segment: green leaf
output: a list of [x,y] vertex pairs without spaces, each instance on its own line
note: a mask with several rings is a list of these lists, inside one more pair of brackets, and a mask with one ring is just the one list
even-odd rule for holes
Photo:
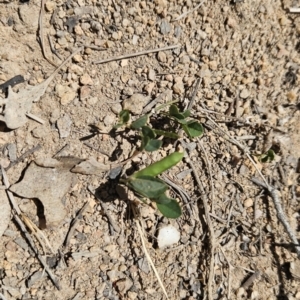
[[169,107],[169,114],[170,116],[174,116],[180,113],[177,106],[173,104]]
[[142,126],[142,135],[145,136],[149,137],[149,139],[151,139],[155,138],[156,134],[155,136],[155,133],[150,127],[146,126]]
[[161,204],[166,204],[172,201],[173,199],[166,196],[165,194],[166,193],[162,194],[157,198],[152,200],[155,202]]
[[148,136],[142,136],[141,139],[142,137],[141,148],[140,146],[140,151],[144,150],[148,143],[149,143],[150,139]]
[[134,129],[138,129],[142,127],[147,123],[149,115],[147,114],[139,118],[133,122],[132,121],[131,128]]
[[167,187],[166,183],[158,178],[157,178],[150,176],[141,176],[134,178],[130,178],[128,182],[129,187],[130,187],[137,193],[141,195],[150,199],[153,199],[157,198],[166,191],[168,187]]
[[180,124],[185,125],[189,122],[185,119],[184,118],[180,119],[179,119],[175,117],[173,117],[174,120]]
[[263,154],[261,156],[260,154],[259,160],[263,163],[272,162],[275,158],[275,154],[273,150],[271,149],[269,150]]
[[158,209],[165,217],[174,219],[180,217],[182,213],[181,208],[177,201],[174,199],[170,199],[172,200],[168,203],[163,204],[161,203],[157,203],[157,207]]
[[120,123],[126,124],[130,119],[130,114],[129,110],[122,110],[119,114]]
[[127,110],[122,110],[119,114],[119,122],[112,128],[116,129],[121,127],[125,124],[130,120],[130,112]]
[[161,147],[162,143],[162,141],[157,139],[152,139],[151,141],[150,139],[144,148],[146,151],[151,152],[156,151]]
[[204,131],[203,126],[201,124],[194,120],[190,120],[185,124],[182,125],[182,127],[186,133],[190,138],[198,137],[202,135]]
[[190,110],[186,110],[181,114],[186,118],[188,118],[190,116],[191,112]]
[[178,134],[174,132],[170,132],[162,130],[157,129],[153,129],[153,130],[157,136],[158,135],[159,135],[174,139],[178,139],[179,137],[179,135]]

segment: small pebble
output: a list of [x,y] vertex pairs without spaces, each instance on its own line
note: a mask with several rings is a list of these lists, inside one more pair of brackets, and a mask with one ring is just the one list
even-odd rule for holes
[[159,53],[158,51],[157,57],[158,61],[165,63],[167,60],[167,58],[165,52],[161,51]]
[[52,12],[53,12],[56,7],[56,5],[54,1],[48,1],[45,3],[45,7],[46,11],[51,13]]
[[78,54],[77,54],[73,56],[72,60],[75,62],[79,63],[83,61],[82,55]]
[[250,198],[249,198],[245,200],[244,203],[244,207],[247,208],[254,206],[253,205],[253,200]]
[[131,97],[123,101],[123,109],[127,109],[133,113],[134,114],[141,114],[144,106],[146,105],[149,100],[149,98],[141,94],[133,94]]
[[84,85],[86,86],[82,86],[80,89],[80,100],[84,100],[85,99],[90,95],[91,91],[92,90],[88,87],[90,86]]
[[71,119],[68,114],[65,114],[63,117],[57,120],[57,127],[59,132],[60,138],[65,138],[69,136],[71,131],[72,120]]
[[148,79],[152,81],[153,81],[156,79],[155,75],[156,77],[155,71],[153,69],[149,69],[148,74]]
[[250,95],[250,91],[249,90],[245,88],[246,89],[243,89],[240,93],[240,97],[243,99],[245,99],[249,97]]
[[93,81],[90,76],[86,73],[84,74],[80,77],[80,83],[83,85],[93,85]]
[[165,35],[166,34],[170,32],[172,27],[171,26],[169,22],[165,19],[163,19],[160,25],[160,30],[161,34]]

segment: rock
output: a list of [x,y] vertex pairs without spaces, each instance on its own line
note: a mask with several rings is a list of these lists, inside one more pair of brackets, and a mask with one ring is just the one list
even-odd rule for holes
[[152,91],[155,86],[155,82],[151,82],[144,87],[144,91],[147,92],[148,95],[150,95]]
[[28,5],[20,5],[19,8],[19,16],[20,18],[28,28],[33,29],[37,29],[38,23],[38,17],[37,17],[39,14],[39,8],[38,6]]
[[116,114],[117,115],[121,112],[122,108],[121,104],[119,103],[114,103],[111,107],[112,112]]
[[253,205],[253,199],[249,198],[245,200],[244,203],[244,207],[247,208],[254,206]]
[[8,155],[11,162],[12,160],[12,162],[16,160],[17,158],[17,147],[15,143],[11,143],[7,145]]
[[165,19],[163,19],[160,25],[160,31],[163,35],[168,33],[170,32],[172,28],[169,22]]
[[149,69],[148,74],[148,79],[152,81],[153,81],[156,79],[155,75],[156,77],[155,71],[153,69]]
[[133,94],[131,97],[123,101],[123,109],[126,109],[137,115],[142,113],[143,108],[147,103],[149,101],[149,97],[145,97],[144,95],[140,94]]
[[105,116],[103,120],[104,125],[110,127],[108,126],[112,126],[115,122],[116,120],[115,115],[109,114]]
[[74,176],[68,169],[58,168],[45,168],[39,166],[32,161],[26,170],[22,180],[10,187],[10,190],[21,197],[29,199],[37,198],[42,202],[44,209],[44,213],[47,225],[58,225],[64,218],[66,214],[66,211],[61,201],[63,197],[69,190],[74,180]]
[[173,85],[173,90],[175,94],[183,94],[184,92],[184,87],[183,83],[178,83]]
[[80,89],[80,99],[81,101],[85,99],[90,95],[91,90],[86,84],[84,87],[83,85]]
[[133,286],[133,282],[127,277],[124,279],[126,280],[122,279],[120,280],[115,283],[115,284],[117,288],[117,289],[121,295],[122,295],[126,294],[129,289]]
[[45,7],[46,11],[51,13],[52,12],[53,12],[56,7],[56,5],[54,1],[48,1],[45,3]]
[[167,57],[165,53],[166,52],[161,51],[159,53],[158,51],[157,57],[158,61],[163,62],[161,63],[165,63],[167,61]]
[[43,138],[47,136],[49,136],[50,128],[48,124],[43,124],[45,125],[39,125],[34,129],[32,131],[32,135],[36,138]]
[[11,218],[11,207],[5,190],[0,190],[0,208],[1,206],[0,215],[0,237],[1,237],[7,228]]
[[250,91],[249,90],[245,88],[246,89],[243,89],[240,93],[240,97],[243,99],[245,99],[249,97],[250,95]]
[[55,87],[55,90],[58,96],[59,98],[60,96],[60,101],[62,105],[66,105],[73,101],[76,96],[76,93],[71,87],[62,85],[61,84],[57,84]]
[[124,275],[124,274],[116,269],[111,269],[111,270],[107,272],[107,275],[112,282],[113,282],[125,276]]
[[61,101],[60,101],[62,105],[66,105],[73,101],[74,100],[76,96],[76,92],[75,91],[71,91],[67,93],[66,93],[61,97]]
[[84,74],[80,77],[80,83],[83,85],[93,85],[93,81],[90,76],[86,73]]
[[73,56],[72,60],[75,62],[79,63],[83,61],[82,55],[78,54],[77,54]]
[[180,239],[180,234],[178,230],[172,225],[168,225],[161,228],[160,228],[157,239],[159,248],[163,248],[177,243]]
[[230,17],[228,17],[227,20],[227,25],[232,28],[236,28],[237,26],[237,22],[234,18]]
[[72,120],[71,119],[68,114],[65,114],[63,117],[57,120],[57,127],[59,132],[60,138],[65,138],[69,136],[71,131]]

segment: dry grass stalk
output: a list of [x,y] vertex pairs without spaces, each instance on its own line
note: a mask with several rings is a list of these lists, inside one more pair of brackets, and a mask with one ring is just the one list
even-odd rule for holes
[[50,59],[48,57],[46,53],[44,39],[44,29],[43,22],[44,12],[45,0],[42,0],[41,2],[41,6],[39,18],[39,37],[42,50],[44,57],[49,63],[56,67],[58,66]]
[[102,60],[96,61],[95,60],[94,64],[100,64],[108,62],[120,60],[129,58],[143,55],[158,52],[162,51],[171,50],[180,47],[180,45],[173,45],[171,46],[170,46],[159,48],[154,49],[146,50],[139,52],[119,56]]
[[199,3],[199,4],[192,9],[184,13],[179,16],[174,20],[172,21],[177,21],[183,18],[189,14],[193,12],[199,8],[205,1],[206,0],[203,0],[203,1]]
[[188,162],[193,171],[195,178],[200,190],[201,194],[201,199],[203,203],[205,215],[206,220],[209,232],[210,238],[209,243],[210,241],[210,254],[211,252],[210,267],[208,281],[207,285],[208,293],[208,298],[209,300],[213,300],[213,292],[212,286],[213,288],[214,270],[214,261],[215,241],[215,237],[212,222],[210,217],[210,213],[207,199],[205,191],[201,181],[199,177],[198,172],[196,168],[189,157]]
[[136,206],[133,203],[132,208],[132,209],[139,234],[141,238],[143,249],[144,252],[147,259],[153,270],[161,288],[162,288],[163,292],[165,295],[167,299],[169,299],[166,290],[162,281],[154,264],[149,253],[148,252],[146,247],[145,240],[142,228],[138,219],[138,214]]
[[253,182],[258,185],[265,188],[269,193],[273,201],[277,214],[277,216],[279,220],[283,225],[293,244],[295,248],[298,257],[300,260],[300,246],[297,238],[289,223],[285,214],[282,207],[280,197],[279,199],[278,191],[273,187],[260,181],[260,180],[254,177],[253,176],[252,181]]

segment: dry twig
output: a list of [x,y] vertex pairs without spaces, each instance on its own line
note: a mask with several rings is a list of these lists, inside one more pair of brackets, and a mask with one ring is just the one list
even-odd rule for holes
[[203,0],[203,1],[199,3],[199,4],[192,9],[182,14],[172,21],[177,21],[183,18],[187,15],[193,12],[199,8],[205,1],[206,0]]
[[9,170],[12,167],[22,161],[27,157],[33,153],[41,149],[42,148],[41,145],[37,144],[39,145],[35,146],[27,151],[14,161],[10,163],[8,167],[5,168],[5,171]]
[[286,231],[295,247],[296,252],[299,259],[300,259],[300,245],[298,241],[296,236],[287,220],[286,216],[283,210],[280,199],[278,193],[278,191],[273,187],[268,184],[266,184],[258,179],[254,177],[250,180],[256,184],[264,188],[268,191],[270,195],[273,200],[274,205],[277,212],[277,216],[280,221],[283,225]]
[[70,225],[70,228],[67,234],[66,238],[64,242],[64,245],[65,247],[69,245],[70,240],[76,228],[77,223],[79,222],[82,217],[83,213],[85,212],[88,207],[90,203],[90,201],[87,201],[80,210],[72,221]]
[[100,64],[108,62],[120,60],[143,55],[158,52],[162,51],[171,50],[180,47],[180,45],[174,45],[170,46],[147,50],[139,52],[119,56],[102,60],[96,61],[94,61],[94,64]]
[[209,232],[210,238],[209,243],[210,241],[210,253],[211,251],[210,265],[209,276],[207,285],[208,293],[208,299],[211,300],[213,299],[213,295],[212,288],[214,276],[214,257],[215,243],[215,239],[213,227],[210,215],[208,203],[205,191],[196,169],[189,156],[187,157],[189,157],[188,162],[188,163],[192,169],[197,183],[199,187],[201,194],[201,198],[203,203],[205,216]]
[[47,57],[45,49],[44,36],[43,20],[44,14],[44,10],[45,0],[42,0],[41,2],[41,6],[39,18],[39,37],[42,50],[44,57],[49,63],[56,67],[58,66],[52,61],[52,60]]

